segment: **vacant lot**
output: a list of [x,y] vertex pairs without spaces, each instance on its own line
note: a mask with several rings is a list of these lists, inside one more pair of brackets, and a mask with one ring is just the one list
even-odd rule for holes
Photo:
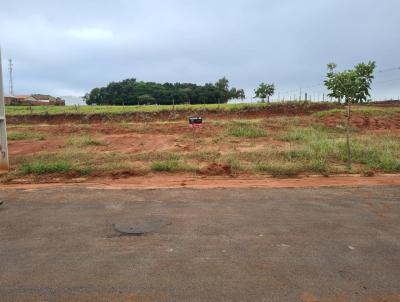
[[[346,170],[345,133],[344,122],[346,117],[344,108],[336,105],[324,104],[289,103],[284,105],[225,105],[220,108],[182,108],[176,111],[160,107],[156,110],[152,107],[146,110],[155,112],[138,111],[128,107],[131,113],[121,113],[119,107],[100,113],[92,112],[105,110],[109,107],[51,108],[54,112],[46,114],[42,107],[37,114],[29,112],[29,108],[9,108],[9,144],[11,164],[11,173],[2,178],[2,182],[40,182],[73,180],[80,181],[96,178],[121,178],[168,173],[196,176],[222,175],[231,177],[254,175],[291,176],[307,174],[330,175],[348,173],[371,175],[378,173],[400,173],[400,106],[359,106],[354,109],[351,133],[354,165],[351,171]],[[197,113],[204,117],[204,128],[195,132],[188,127],[186,117]],[[63,111],[76,110],[75,114]]]

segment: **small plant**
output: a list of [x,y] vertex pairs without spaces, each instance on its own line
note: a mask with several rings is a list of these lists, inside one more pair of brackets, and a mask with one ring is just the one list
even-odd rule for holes
[[265,137],[267,136],[267,132],[263,129],[257,126],[239,126],[237,127],[232,127],[232,128],[228,130],[227,134],[230,136],[239,137],[252,138]]
[[46,161],[38,160],[40,161],[35,161],[28,163],[23,164],[20,168],[21,175],[22,174],[35,174],[39,175],[53,173],[65,173],[69,172],[73,170],[73,166],[71,163],[63,161]]
[[155,171],[156,172],[175,172],[179,170],[180,168],[180,164],[178,161],[174,160],[169,160],[167,161],[161,161],[153,162],[151,165],[151,170]]
[[198,169],[194,167],[183,162],[182,162],[175,160],[168,160],[164,161],[157,161],[152,163],[151,166],[151,170],[157,172],[170,172],[170,173],[182,171],[183,172],[193,172],[197,170],[199,170]]
[[86,136],[77,137],[73,137],[68,140],[67,145],[70,145],[78,147],[97,146],[101,146],[106,144],[90,136],[84,135]]

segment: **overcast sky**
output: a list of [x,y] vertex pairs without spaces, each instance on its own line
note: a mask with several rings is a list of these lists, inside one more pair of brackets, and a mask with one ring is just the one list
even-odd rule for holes
[[[0,0],[0,42],[3,54],[4,86],[8,92],[7,59],[12,58],[14,62],[14,89],[17,94],[34,93],[48,93],[56,95],[82,95],[95,87],[103,86],[110,82],[132,77],[145,81],[170,82],[193,82],[201,84],[214,81],[225,75],[236,88],[244,88],[251,99],[254,87],[262,81],[275,83],[278,92],[287,98],[298,95],[300,87],[312,94],[322,94],[324,87],[316,85],[321,84],[326,73],[326,64],[332,61],[337,62],[339,69],[351,67],[360,61],[376,60],[379,71],[400,67],[400,0],[394,0],[170,0],[84,0],[35,0]],[[400,95],[400,69],[378,73],[372,94],[389,97]]]

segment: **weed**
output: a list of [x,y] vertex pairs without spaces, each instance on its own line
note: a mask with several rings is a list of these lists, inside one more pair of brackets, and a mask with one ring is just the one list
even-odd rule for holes
[[23,174],[35,174],[39,175],[51,173],[65,173],[69,172],[73,170],[73,166],[71,163],[63,161],[46,161],[38,160],[40,161],[35,161],[23,164],[20,168],[20,173]]
[[244,166],[241,163],[238,159],[232,156],[227,156],[229,157],[225,158],[222,160],[224,164],[230,168],[231,174],[236,175],[245,170]]
[[239,126],[230,128],[227,133],[227,135],[237,137],[252,138],[265,137],[267,136],[267,132],[263,129],[258,126],[253,126],[245,125],[247,126],[242,125],[244,126]]
[[152,163],[151,166],[151,170],[157,172],[175,172],[182,171],[182,172],[186,171],[188,171],[186,172],[198,170],[197,169],[185,163],[175,160],[168,160],[164,161],[157,161]]
[[192,153],[187,156],[188,158],[198,160],[210,162],[212,162],[219,158],[220,157],[220,153],[216,151],[198,151],[193,153]]
[[[371,168],[381,170],[385,172],[400,172],[400,153],[399,149],[400,139],[396,137],[386,136],[366,136],[354,139],[351,144],[352,158],[353,161],[359,163],[364,164]],[[339,144],[339,158],[344,161],[347,161],[347,151],[345,143],[343,142]]]
[[78,137],[74,137],[70,138],[67,142],[67,145],[69,145],[77,147],[82,147],[97,146],[101,146],[107,144],[104,142],[102,142],[90,136],[86,135]]
[[25,140],[45,140],[46,138],[46,136],[42,134],[38,133],[30,132],[11,132],[9,133],[8,134],[8,140],[12,141]]

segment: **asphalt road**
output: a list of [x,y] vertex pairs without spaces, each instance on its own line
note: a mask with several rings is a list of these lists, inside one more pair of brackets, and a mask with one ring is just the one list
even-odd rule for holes
[[[400,301],[400,187],[392,186],[357,188],[279,189],[216,189],[204,190],[182,189],[156,190],[107,190],[76,188],[59,188],[32,190],[0,190],[0,199],[5,202],[0,208],[0,301],[281,301]],[[148,220],[155,222],[156,230],[143,236],[123,236],[112,226],[134,227]]]

